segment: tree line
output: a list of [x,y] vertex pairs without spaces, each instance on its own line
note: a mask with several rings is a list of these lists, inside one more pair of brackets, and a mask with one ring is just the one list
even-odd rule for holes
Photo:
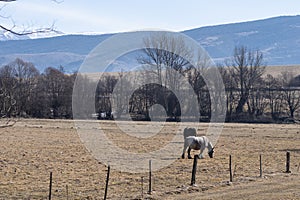
[[49,66],[43,73],[40,73],[32,63],[24,61],[18,58],[15,61],[0,68],[0,95],[1,117],[22,117],[45,118],[72,118],[72,110],[71,108],[73,83],[77,74],[65,74],[62,67],[58,69]]
[[[100,118],[111,119],[120,117],[122,110],[126,109],[134,120],[151,120],[151,107],[157,103],[165,109],[167,120],[174,121],[180,121],[182,107],[173,91],[184,91],[177,75],[185,76],[197,97],[199,107],[200,121],[209,121],[212,113],[211,95],[202,74],[205,69],[205,62],[199,55],[199,65],[193,66],[179,55],[191,56],[191,51],[180,38],[168,38],[164,36],[157,36],[152,38],[145,39],[145,47],[138,58],[138,63],[147,64],[152,67],[148,69],[158,80],[158,84],[145,84],[137,89],[129,96],[119,91],[114,103],[115,108],[112,107],[112,97],[117,81],[123,81],[122,87],[127,87],[135,81],[123,79],[125,72],[103,74],[98,82],[98,86],[95,92],[95,103],[96,113],[89,113]],[[232,58],[217,66],[225,86],[226,102],[226,113],[226,121],[233,121],[278,122],[286,120],[294,120],[299,117],[300,103],[300,76],[287,72],[282,73],[276,77],[266,73],[262,51],[253,51],[242,45],[234,49]],[[15,61],[0,68],[0,101],[1,117],[63,118],[72,119],[72,92],[77,73],[65,73],[63,67],[55,68],[49,67],[41,74],[34,65],[21,59],[16,59]],[[172,51],[160,50],[163,48],[147,48],[148,43],[152,46],[163,45],[172,47]],[[175,70],[178,74],[170,73],[170,70]]]

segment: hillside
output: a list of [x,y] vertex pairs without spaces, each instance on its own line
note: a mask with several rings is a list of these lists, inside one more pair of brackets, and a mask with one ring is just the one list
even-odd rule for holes
[[288,16],[283,17],[278,17],[255,21],[231,24],[207,27],[185,31],[184,33],[196,40],[203,46],[214,59],[221,60],[232,55],[233,48],[238,45],[244,45],[253,49],[259,49],[264,53],[265,59],[268,65],[287,65],[300,64],[300,59],[299,55],[300,51],[300,16]]
[[[244,45],[250,48],[261,50],[264,54],[267,65],[295,65],[300,64],[300,16],[284,16],[248,22],[229,24],[214,26],[203,27],[195,29],[183,31],[183,33],[198,41],[216,62],[221,62],[232,55],[234,47],[238,45]],[[19,57],[27,61],[33,62],[41,71],[47,67],[52,66],[56,67],[61,65],[65,67],[67,71],[73,71],[77,69],[87,54],[98,44],[113,34],[107,34],[103,35],[67,35],[36,39],[7,40],[3,41],[5,38],[0,36],[3,39],[0,42],[0,66],[6,64]],[[21,39],[19,38],[9,38],[12,39]]]

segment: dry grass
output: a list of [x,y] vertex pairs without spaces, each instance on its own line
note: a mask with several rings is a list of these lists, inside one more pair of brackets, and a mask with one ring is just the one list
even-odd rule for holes
[[[266,66],[266,70],[264,75],[270,74],[275,77],[276,77],[282,73],[283,72],[292,72],[295,76],[300,75],[300,65],[290,65],[288,66]],[[110,72],[108,73],[103,74],[99,73],[87,73],[86,75],[93,80],[97,80],[98,81],[100,76],[106,75],[110,75],[118,77],[119,75],[118,73],[114,72]]]
[[300,75],[300,66],[298,65],[292,65],[290,66],[267,66],[266,69],[265,75],[270,74],[274,77],[276,77],[282,73],[283,72],[290,72],[294,74],[295,76]]
[[[236,124],[226,124],[218,141],[214,159],[209,159],[207,155],[205,159],[199,160],[196,180],[197,186],[189,186],[191,176],[192,160],[184,159],[178,159],[171,165],[153,173],[153,195],[147,195],[147,173],[135,174],[115,171],[112,167],[108,195],[109,199],[141,199],[141,176],[145,177],[144,190],[144,198],[151,199],[238,199],[300,199],[300,193],[299,187],[300,181],[299,169],[300,155],[300,125]],[[1,152],[0,157],[0,199],[47,199],[49,183],[49,172],[53,171],[53,199],[67,199],[66,185],[68,185],[69,199],[103,199],[107,168],[92,157],[80,141],[72,121],[54,120],[21,120],[12,127],[0,129]],[[153,143],[145,149],[143,145],[134,148],[127,136],[117,129],[113,122],[103,122],[104,129],[109,130],[110,137],[114,134],[119,135],[122,141],[113,141],[118,145],[131,151],[144,152],[151,147],[155,149],[165,144],[161,141]],[[231,153],[235,170],[233,183],[229,185],[228,157]],[[291,174],[285,174],[285,154],[287,150],[291,150]],[[163,129],[157,140],[171,132],[176,128],[176,123],[167,123],[167,127]],[[259,154],[263,155],[263,163],[264,179],[259,178]],[[207,129],[207,124],[202,123],[200,133]]]

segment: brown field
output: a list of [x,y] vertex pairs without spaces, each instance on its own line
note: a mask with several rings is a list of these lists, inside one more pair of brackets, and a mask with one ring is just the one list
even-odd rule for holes
[[266,68],[265,75],[270,74],[275,77],[278,77],[276,76],[281,75],[282,72],[290,72],[294,74],[292,75],[298,76],[296,75],[300,75],[300,66],[298,65],[292,65],[288,66],[267,66]]
[[[192,165],[193,160],[185,159],[176,159],[174,163],[158,171],[153,172],[153,195],[147,195],[148,183],[147,173],[139,174],[121,172],[111,169],[108,193],[108,199],[141,199],[142,194],[141,177],[144,177],[143,192],[144,199],[272,199],[300,199],[300,174],[299,170],[300,158],[300,125],[296,124],[225,124],[223,131],[218,141],[213,159],[206,158],[198,161],[196,186],[190,186]],[[103,199],[107,169],[105,165],[95,160],[82,144],[77,134],[76,129],[72,121],[62,120],[18,120],[14,127],[0,128],[0,199],[48,199],[49,173],[53,171],[53,180],[52,199]],[[158,148],[164,144],[163,137],[169,137],[171,132],[177,127],[175,123],[168,123],[158,136],[157,141],[149,144],[150,147],[141,146],[134,146],[129,137],[121,133],[112,121],[102,121],[100,126],[109,131],[110,137],[115,134],[120,136],[120,140],[113,141],[118,145],[131,151],[142,152],[147,152],[147,148]],[[228,158],[231,153],[233,159],[234,175],[233,183],[229,183]],[[291,173],[285,173],[285,156],[288,149],[291,153]],[[262,153],[263,167],[263,178],[259,178],[259,157]],[[204,132],[208,125],[203,123],[198,133]],[[142,124],[147,122],[137,122]],[[92,124],[97,122],[88,122]]]
[[[281,65],[283,66],[266,66],[264,76],[265,76],[268,74],[272,75],[273,77],[277,77],[283,73],[284,72],[289,72],[293,73],[294,76],[300,75],[300,65],[291,65],[285,66]],[[94,80],[97,80],[97,82],[102,75],[103,74],[98,73],[87,73],[88,77]],[[110,72],[108,73],[104,73],[107,74],[112,75],[118,77],[119,75],[118,73],[114,72]]]

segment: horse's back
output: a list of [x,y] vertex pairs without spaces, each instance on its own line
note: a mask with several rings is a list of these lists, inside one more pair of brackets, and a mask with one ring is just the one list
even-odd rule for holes
[[201,148],[203,142],[201,138],[201,137],[192,136],[188,136],[186,139],[186,141],[188,145],[191,149],[198,150]]
[[192,143],[197,143],[205,146],[205,148],[208,144],[208,138],[205,136],[199,136],[201,137],[193,136],[187,136],[189,137],[185,137],[187,138],[185,139],[189,145],[194,144]]
[[189,136],[184,139],[189,143],[187,144],[190,144],[194,141],[196,140],[196,136]]

